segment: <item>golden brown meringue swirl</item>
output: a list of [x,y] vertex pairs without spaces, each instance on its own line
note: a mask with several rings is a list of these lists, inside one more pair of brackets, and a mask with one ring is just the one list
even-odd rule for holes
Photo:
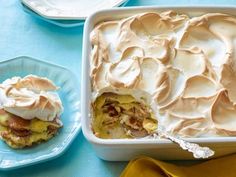
[[37,118],[44,121],[50,121],[54,120],[57,116],[59,117],[63,110],[63,107],[60,99],[57,93],[53,92],[58,89],[52,82],[46,78],[42,78],[37,76],[29,75],[23,78],[19,77],[14,77],[10,79],[5,80],[0,86],[0,107],[9,112],[25,119],[30,119]]
[[168,132],[185,137],[214,136],[236,136],[236,130],[236,53],[236,17],[230,15],[218,13],[210,13],[192,17],[185,14],[178,14],[172,11],[168,11],[161,13],[144,13],[114,21],[107,21],[97,24],[91,34],[92,51],[90,68],[93,98],[92,101],[105,92],[113,92],[117,94],[125,95],[129,94],[138,100],[144,100],[152,109],[158,122],[164,126]]

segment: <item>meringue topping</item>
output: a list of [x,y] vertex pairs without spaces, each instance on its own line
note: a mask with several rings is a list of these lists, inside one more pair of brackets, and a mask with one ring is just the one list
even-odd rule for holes
[[90,72],[92,87],[92,101],[105,92],[113,92],[117,94],[124,95],[130,94],[137,100],[142,100],[151,107],[156,119],[169,133],[185,137],[214,136],[236,136],[236,84],[235,80],[236,76],[236,17],[227,14],[215,13],[209,13],[198,16],[189,17],[187,14],[179,14],[173,11],[167,11],[160,13],[144,13],[125,18],[119,20],[102,22],[95,26],[91,34],[92,53],[90,63]]
[[33,75],[29,75],[23,78],[19,77],[14,77],[6,80],[0,84],[0,107],[1,107],[8,112],[18,116],[24,119],[28,119],[28,120],[32,119],[37,118],[44,121],[53,121],[57,117],[59,117],[63,110],[62,104],[58,94],[55,92],[58,88],[49,79],[40,77]]

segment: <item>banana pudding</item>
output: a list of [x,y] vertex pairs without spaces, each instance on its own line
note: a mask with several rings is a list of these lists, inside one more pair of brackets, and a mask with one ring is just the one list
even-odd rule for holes
[[95,26],[90,35],[90,39],[92,46],[92,52],[90,60],[90,73],[92,92],[92,130],[97,137],[106,139],[147,137],[154,134],[159,124],[165,128],[168,133],[184,137],[197,137],[236,136],[236,91],[236,85],[235,81],[236,75],[236,17],[230,15],[218,13],[209,13],[198,16],[190,16],[186,14],[179,14],[173,11],[166,11],[161,13],[148,12],[117,20],[101,22]]

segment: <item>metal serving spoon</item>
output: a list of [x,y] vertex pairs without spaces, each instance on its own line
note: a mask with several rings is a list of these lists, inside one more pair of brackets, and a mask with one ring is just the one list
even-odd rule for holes
[[165,130],[165,128],[159,125],[158,124],[157,133],[159,137],[163,137],[170,140],[175,143],[179,145],[183,150],[186,150],[192,153],[195,158],[207,158],[213,156],[215,152],[209,148],[207,147],[202,147],[195,143],[191,143],[182,139],[178,137],[174,137],[174,136],[168,134]]

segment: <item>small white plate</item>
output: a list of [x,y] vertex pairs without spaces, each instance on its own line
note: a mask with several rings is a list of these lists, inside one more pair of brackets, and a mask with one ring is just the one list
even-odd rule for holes
[[127,0],[22,0],[23,5],[24,4],[31,9],[42,16],[49,19],[68,19],[66,20],[75,19],[80,20],[84,19],[88,16],[94,12],[98,10],[115,7],[120,5],[126,1]]

